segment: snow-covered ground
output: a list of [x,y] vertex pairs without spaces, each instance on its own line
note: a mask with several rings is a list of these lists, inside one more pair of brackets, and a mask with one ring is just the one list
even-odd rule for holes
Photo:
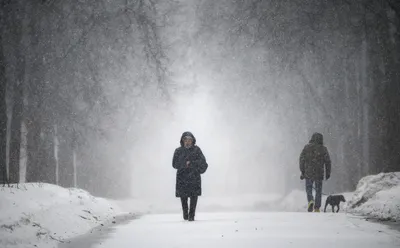
[[58,242],[90,231],[92,228],[108,221],[120,213],[119,207],[111,202],[101,198],[94,197],[85,191],[77,189],[67,189],[53,185],[45,184],[30,184],[29,183],[19,185],[19,189],[15,188],[0,187],[0,247],[35,247],[56,247]]
[[352,248],[356,247],[371,248],[400,248],[400,234],[384,225],[369,222],[362,219],[342,213],[337,214],[276,212],[206,213],[199,212],[197,216],[197,221],[193,223],[183,221],[180,214],[146,215],[125,225],[117,226],[103,236],[89,235],[73,241],[68,244],[62,244],[60,248],[146,248],[156,247],[195,248],[214,247],[221,248],[226,247],[237,248],[241,247],[246,248],[284,247],[331,248]]
[[[204,212],[235,212],[252,211],[275,212],[304,212],[307,208],[307,200],[305,191],[295,190],[283,197],[278,195],[260,195],[256,194],[240,195],[229,197],[212,197],[204,196],[200,197],[198,203],[199,209]],[[126,211],[142,214],[153,214],[176,213],[180,212],[180,200],[171,195],[171,197],[163,199],[133,199],[122,201],[118,201],[117,204],[119,205]],[[353,193],[342,193],[347,200],[352,198]],[[322,211],[327,196],[322,196]],[[342,203],[341,206],[341,211],[346,211],[346,205]],[[326,211],[331,211],[330,206]]]
[[[207,212],[227,212],[250,211],[271,211],[274,205],[281,200],[281,196],[277,195],[248,194],[246,195],[216,197],[203,196],[199,198],[198,205],[201,210]],[[152,214],[175,213],[180,212],[181,204],[179,199],[174,196],[173,190],[170,196],[162,198],[132,199],[115,202],[125,211],[141,214]]]
[[358,184],[354,196],[346,205],[348,212],[382,220],[391,220],[400,221],[400,172],[395,173],[383,173],[376,175],[368,176],[361,179]]
[[[129,224],[133,228],[129,231],[136,234],[136,245],[153,244],[154,240],[147,242],[145,238],[152,239],[143,231],[151,228],[156,230],[168,227],[167,234],[175,228],[177,232],[187,233],[194,239],[205,239],[226,244],[241,244],[246,242],[242,231],[255,239],[256,245],[267,244],[283,245],[282,241],[272,237],[271,233],[280,237],[273,227],[288,229],[289,241],[301,245],[306,242],[307,238],[315,239],[317,245],[323,236],[328,242],[328,247],[335,238],[346,240],[352,245],[356,241],[352,236],[362,238],[361,243],[376,242],[392,247],[390,241],[384,234],[390,232],[380,225],[368,224],[355,217],[353,214],[381,220],[400,220],[400,173],[386,173],[363,178],[359,183],[356,192],[344,194],[348,202],[341,204],[341,214],[332,214],[329,207],[327,214],[314,214],[304,213],[307,206],[305,191],[296,190],[284,197],[276,195],[244,195],[232,197],[201,197],[198,204],[198,227],[192,227],[180,221],[180,200],[172,196],[159,199],[131,199],[123,201],[113,201],[91,196],[88,192],[77,189],[67,189],[47,184],[22,184],[17,188],[0,188],[0,247],[52,247],[56,247],[58,243],[86,233],[101,225],[108,226],[118,216],[125,216],[129,211],[139,215],[145,215]],[[243,224],[239,226],[241,231],[233,235],[232,230],[241,219]],[[376,231],[384,233],[376,239],[372,239],[368,236]],[[165,242],[176,242],[161,234]],[[231,238],[221,240],[217,233]],[[190,244],[188,239],[178,244]],[[322,209],[325,203],[326,196],[323,196]],[[269,232],[259,232],[260,228]],[[208,224],[216,225],[216,229]],[[256,229],[250,231],[253,225]],[[312,232],[317,232],[313,237]],[[195,234],[198,230],[201,234]],[[268,241],[263,237],[269,237]],[[320,225],[321,231],[317,230]]]
[[[395,220],[400,221],[400,173],[382,173],[377,175],[369,176],[362,178],[359,183],[355,192],[336,193],[344,195],[347,202],[340,204],[340,212],[347,212],[373,218],[384,220]],[[237,212],[246,211],[289,212],[304,212],[307,208],[306,193],[302,190],[295,190],[283,197],[276,195],[240,195],[232,197],[210,197],[204,196],[199,199],[199,209],[205,212]],[[127,211],[144,214],[176,213],[180,211],[180,201],[172,195],[170,197],[159,199],[131,199],[117,203]],[[327,195],[323,195],[321,209],[323,212]],[[329,205],[327,212],[332,211]]]

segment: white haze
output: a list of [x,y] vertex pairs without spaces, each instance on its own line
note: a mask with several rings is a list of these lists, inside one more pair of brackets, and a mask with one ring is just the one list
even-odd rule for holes
[[[213,93],[217,84],[209,78],[199,78],[204,83],[193,93],[185,93],[174,96],[174,102],[169,110],[173,114],[163,114],[156,111],[152,111],[146,122],[145,127],[131,153],[132,179],[131,184],[133,197],[138,198],[170,200],[175,197],[175,182],[176,170],[172,168],[172,158],[174,150],[179,146],[179,140],[184,130],[193,132],[197,140],[197,145],[201,147],[209,165],[208,171],[202,176],[203,196],[217,197],[222,196],[240,196],[248,194],[284,194],[284,189],[286,168],[288,164],[293,169],[297,169],[297,157],[286,157],[283,149],[292,149],[290,142],[285,144],[285,131],[276,120],[280,120],[272,113],[266,120],[265,114],[259,116],[255,113],[241,112],[239,104],[233,104],[227,109],[221,109],[219,102],[227,99],[215,97]],[[233,113],[233,118],[226,119],[224,112]]]
[[[228,29],[222,25],[220,30],[215,30],[211,37],[206,36],[194,38],[194,31],[198,30],[195,12],[196,2],[189,1],[180,14],[176,14],[176,21],[169,29],[165,30],[166,36],[174,45],[169,50],[170,63],[168,69],[170,73],[170,81],[167,86],[172,101],[165,107],[155,95],[141,96],[144,111],[139,118],[128,121],[124,113],[120,113],[121,124],[129,121],[135,135],[126,139],[134,142],[125,145],[130,147],[129,162],[131,172],[130,181],[125,184],[131,186],[131,196],[137,199],[173,200],[175,196],[175,184],[176,170],[172,168],[172,158],[174,150],[180,145],[179,140],[183,132],[192,131],[207,159],[210,168],[202,177],[203,197],[234,197],[253,194],[261,195],[276,194],[282,195],[302,184],[299,178],[298,157],[303,145],[310,139],[304,124],[304,115],[296,113],[296,109],[301,109],[298,93],[303,89],[296,78],[285,69],[279,67],[273,52],[262,47],[250,46],[251,40],[239,36],[233,47],[224,46]],[[118,80],[129,80],[130,74],[126,71],[125,78],[119,74]],[[133,93],[128,99],[134,99],[138,96]],[[137,68],[137,65],[129,65],[125,68]],[[113,93],[116,100],[119,93]],[[120,134],[130,136],[131,132]],[[288,187],[287,180],[293,181]],[[114,142],[119,143],[119,140],[114,138]]]

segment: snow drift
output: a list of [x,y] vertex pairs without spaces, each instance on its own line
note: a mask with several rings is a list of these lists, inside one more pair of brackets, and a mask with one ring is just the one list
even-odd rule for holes
[[348,212],[356,214],[363,215],[381,220],[400,220],[400,171],[395,173],[383,173],[362,178],[359,182],[353,198],[348,203]]
[[93,228],[111,219],[119,213],[118,206],[104,199],[94,197],[87,192],[79,189],[66,189],[58,186],[47,184],[28,183],[19,185],[19,189],[15,187],[11,188],[2,187],[0,191],[0,247],[33,247],[36,243],[38,247],[56,247],[56,243],[90,231]]
[[[108,200],[94,197],[85,191],[77,189],[67,189],[47,184],[22,184],[17,188],[0,188],[0,247],[31,247],[36,244],[40,247],[56,247],[56,243],[88,232],[95,227],[112,220],[117,215],[123,214],[120,207],[127,211],[139,214],[180,212],[180,201],[174,197],[156,200],[146,199],[131,199],[119,202],[112,202]],[[400,172],[381,174],[362,178],[358,184],[357,189],[354,193],[343,193],[348,203],[341,204],[341,212],[346,212],[384,220],[400,220]],[[307,207],[306,192],[298,190],[294,190],[284,198],[277,195],[244,195],[232,197],[202,197],[199,202],[199,213],[204,212],[266,211],[291,212],[305,212]],[[322,211],[325,203],[326,196],[322,198]],[[330,207],[326,211],[331,212]]]

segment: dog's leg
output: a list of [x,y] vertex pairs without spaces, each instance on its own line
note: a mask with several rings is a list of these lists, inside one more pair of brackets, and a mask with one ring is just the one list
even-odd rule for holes
[[325,205],[324,212],[326,212],[326,209],[328,205],[328,200],[327,198]]
[[334,214],[334,205],[330,205],[332,206],[332,211]]
[[338,204],[337,207],[338,208],[336,212],[337,214],[339,212],[340,208],[340,204]]

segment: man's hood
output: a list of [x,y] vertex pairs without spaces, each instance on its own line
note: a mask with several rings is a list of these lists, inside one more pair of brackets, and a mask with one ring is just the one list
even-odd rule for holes
[[193,145],[197,144],[196,143],[196,139],[192,133],[187,131],[188,132],[184,132],[181,137],[180,142],[180,143],[182,147],[184,146],[183,139],[184,137],[189,136],[193,138]]
[[311,144],[314,144],[323,145],[323,135],[320,133],[314,133],[312,136],[311,140],[310,141]]

